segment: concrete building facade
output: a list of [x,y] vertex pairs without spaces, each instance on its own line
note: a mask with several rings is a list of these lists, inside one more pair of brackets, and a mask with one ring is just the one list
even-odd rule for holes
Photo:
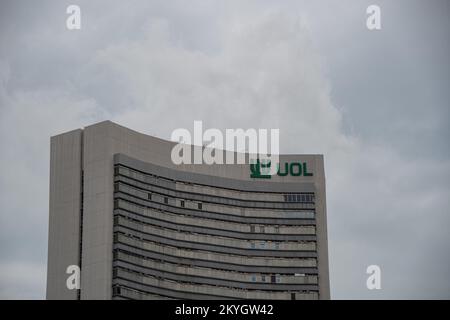
[[[208,164],[175,165],[171,160],[171,153],[174,143],[139,133],[106,120],[90,126],[51,137],[49,228],[47,291],[47,299],[329,299],[329,284],[324,164],[322,155],[280,155],[280,168],[286,168],[287,172],[264,179],[252,177],[250,164]],[[66,268],[71,265],[81,266],[81,290],[68,290]]]

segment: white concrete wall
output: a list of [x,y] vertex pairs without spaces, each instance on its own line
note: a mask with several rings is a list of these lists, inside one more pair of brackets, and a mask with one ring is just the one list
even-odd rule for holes
[[68,290],[66,286],[66,280],[68,276],[65,271],[69,265],[78,265],[79,261],[79,246],[80,208],[81,200],[80,196],[81,184],[81,148],[82,130],[77,130],[66,133],[51,138],[50,159],[50,185],[49,218],[48,256],[47,277],[47,299],[68,299],[72,300],[77,298],[77,290]]

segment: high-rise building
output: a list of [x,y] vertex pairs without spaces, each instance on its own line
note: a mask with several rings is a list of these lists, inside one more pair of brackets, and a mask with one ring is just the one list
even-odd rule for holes
[[[325,187],[323,155],[280,155],[280,173],[262,179],[249,164],[173,164],[170,154],[175,143],[136,132],[108,121],[51,137],[49,230],[47,292],[48,299],[245,299],[329,299],[329,285]],[[81,270],[81,289],[69,290],[66,284],[68,266],[79,266]]]

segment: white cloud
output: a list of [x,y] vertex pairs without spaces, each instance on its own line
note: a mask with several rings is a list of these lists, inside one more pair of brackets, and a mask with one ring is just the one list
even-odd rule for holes
[[0,203],[1,207],[0,224],[0,250],[2,254],[0,258],[0,297],[5,298],[44,298],[46,275],[44,271],[46,267],[48,207],[49,151],[50,136],[86,125],[98,117],[98,108],[93,100],[79,97],[70,92],[38,89],[32,91],[8,90],[9,68],[7,63],[3,62],[0,65],[0,115],[0,143],[2,150],[0,157]]
[[40,291],[45,288],[46,282],[46,267],[41,263],[31,263],[28,261],[19,261],[17,262],[5,262],[7,263],[0,262],[0,274],[7,275],[0,278],[0,299],[42,299],[43,295]]
[[[443,268],[449,264],[448,243],[445,226],[450,224],[450,218],[446,209],[450,204],[448,196],[450,190],[448,183],[450,176],[450,163],[419,159],[408,159],[385,146],[361,145],[337,165],[331,163],[336,155],[330,154],[328,158],[328,204],[331,274],[333,280],[335,297],[344,298],[427,298],[448,297],[450,292],[448,284],[440,278],[448,278],[449,272]],[[371,264],[377,264],[382,268],[383,291],[370,291],[365,288],[365,268]]]
[[[115,98],[111,100],[121,104],[109,107],[116,111],[113,119],[141,131],[158,133],[168,138],[172,129],[182,126],[191,128],[194,119],[201,119],[211,126],[222,128],[227,127],[281,127],[281,135],[299,137],[283,147],[290,151],[322,152],[331,147],[338,148],[351,146],[352,141],[341,133],[341,114],[331,103],[328,91],[328,83],[323,77],[317,56],[308,38],[308,34],[299,17],[277,13],[269,13],[262,16],[257,15],[229,24],[218,37],[223,39],[219,53],[207,53],[189,49],[171,41],[169,23],[164,20],[153,20],[147,27],[142,39],[113,44],[97,52],[82,73],[89,86],[101,88]],[[106,90],[110,85],[112,90]]]

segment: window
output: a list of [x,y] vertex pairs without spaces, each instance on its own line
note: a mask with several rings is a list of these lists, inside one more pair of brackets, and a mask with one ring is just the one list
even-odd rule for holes
[[168,204],[168,197],[164,197],[164,203],[167,204]]
[[264,226],[260,226],[260,232],[263,233],[265,232],[265,227]]
[[275,250],[279,250],[280,246],[280,244],[279,243],[275,243]]
[[185,206],[185,201],[183,200],[180,201],[180,206],[184,208]]
[[263,241],[260,242],[260,247],[261,249],[265,249],[265,242]]
[[275,275],[271,275],[271,283],[275,283],[276,281]]
[[276,226],[275,229],[275,233],[277,233],[278,234],[280,230],[279,231],[279,226]]
[[295,295],[295,293],[291,293],[291,300],[296,300]]
[[202,203],[198,203],[198,209],[201,210],[202,210]]
[[280,283],[281,281],[281,277],[278,273],[276,276],[276,283]]
[[113,294],[116,295],[120,295],[121,293],[121,288],[119,287],[114,287],[113,290]]
[[310,202],[314,202],[314,194],[286,194],[288,195],[284,195],[284,201],[287,202],[295,202],[299,203]]
[[256,276],[254,275],[252,275],[251,280],[252,282],[256,282]]
[[254,249],[256,248],[254,247],[256,247],[254,242],[251,243],[251,248]]
[[261,275],[261,281],[264,282],[266,281],[266,279],[265,275]]
[[148,200],[152,200],[152,194],[150,193],[148,193]]
[[256,226],[252,225],[250,227],[250,232],[253,233],[255,232],[255,227]]

